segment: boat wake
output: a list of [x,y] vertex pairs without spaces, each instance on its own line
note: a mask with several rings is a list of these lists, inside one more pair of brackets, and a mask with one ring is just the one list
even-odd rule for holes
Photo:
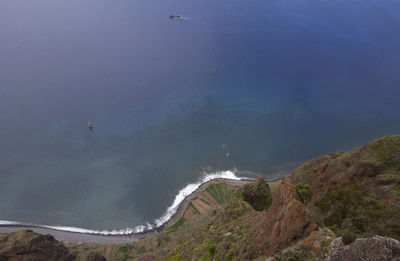
[[140,225],[133,228],[128,228],[117,230],[93,230],[81,228],[64,226],[56,226],[40,225],[22,222],[10,221],[4,221],[0,220],[0,226],[12,226],[35,227],[51,229],[61,231],[98,235],[128,236],[138,234],[143,234],[151,232],[159,228],[162,228],[176,213],[180,205],[184,200],[188,196],[198,189],[201,185],[212,180],[218,179],[239,180],[247,180],[248,178],[236,176],[235,171],[223,171],[212,173],[205,174],[198,182],[189,184],[179,191],[174,200],[172,204],[168,207],[166,211],[161,217],[157,219],[152,223],[148,223],[144,225]]

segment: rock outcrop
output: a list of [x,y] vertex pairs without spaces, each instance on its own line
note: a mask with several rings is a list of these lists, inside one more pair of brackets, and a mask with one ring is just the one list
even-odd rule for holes
[[340,261],[344,260],[361,261],[396,261],[400,260],[400,242],[394,239],[386,237],[379,236],[375,236],[371,238],[360,238],[351,244],[346,246],[336,241],[341,241],[340,238],[335,239],[331,245],[331,250],[327,259],[327,261]]
[[69,252],[69,250],[60,242],[50,235],[41,235],[29,230],[22,230],[14,233],[4,234],[0,234],[0,261],[20,261],[24,260],[47,261],[70,261],[75,260],[75,256]]
[[82,246],[88,250],[86,251],[76,251],[79,252],[77,256],[71,253],[71,250],[65,246],[62,242],[58,241],[51,235],[44,235],[36,233],[30,230],[19,230],[21,231],[5,234],[0,234],[0,261],[68,261],[107,261],[106,258],[95,251],[90,251],[88,246]]
[[267,254],[275,252],[277,250],[282,249],[307,236],[313,228],[310,221],[310,217],[306,211],[306,206],[296,199],[295,187],[283,181],[279,187],[273,194],[272,204],[268,210],[268,214],[263,223],[263,232],[260,237],[269,241],[270,243]]

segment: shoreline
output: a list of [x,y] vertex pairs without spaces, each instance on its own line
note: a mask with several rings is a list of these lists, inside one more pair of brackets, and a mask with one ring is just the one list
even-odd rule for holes
[[[166,222],[159,226],[145,231],[123,235],[106,234],[70,231],[50,227],[42,225],[24,223],[18,224],[0,224],[0,233],[6,233],[15,232],[24,229],[28,229],[40,234],[50,234],[60,241],[67,242],[92,244],[105,245],[137,242],[137,241],[146,237],[162,233],[167,228],[175,223],[181,217],[191,201],[193,199],[198,195],[198,193],[204,190],[208,187],[214,184],[224,183],[235,186],[241,186],[249,182],[253,181],[253,179],[248,179],[244,178],[239,180],[223,178],[216,178],[203,183],[191,193],[184,198],[177,207],[176,211]],[[277,181],[283,179],[283,177],[275,178],[276,179],[267,180],[268,183]]]

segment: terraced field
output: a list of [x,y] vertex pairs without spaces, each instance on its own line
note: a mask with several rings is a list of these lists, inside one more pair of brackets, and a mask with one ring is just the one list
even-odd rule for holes
[[[228,185],[223,183],[215,184],[210,186],[206,189],[200,192],[190,203],[184,214],[184,219],[185,221],[197,215],[206,213],[211,211],[217,207],[217,205],[221,205],[228,201],[231,196],[233,192],[233,188]],[[180,222],[176,222],[180,225],[184,224],[181,219]],[[170,228],[174,227],[174,229],[176,224]]]
[[227,184],[221,183],[217,184],[214,184],[209,187],[206,189],[212,196],[217,202],[219,204],[224,204],[226,200],[228,200],[231,196],[233,192],[233,190],[229,188],[228,188]]

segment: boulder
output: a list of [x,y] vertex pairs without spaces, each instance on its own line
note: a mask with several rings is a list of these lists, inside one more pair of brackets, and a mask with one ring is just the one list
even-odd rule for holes
[[331,250],[327,259],[327,261],[339,261],[343,260],[362,261],[396,261],[400,260],[400,242],[394,239],[386,237],[379,236],[375,236],[371,238],[360,238],[351,244],[346,246],[339,242],[341,238],[336,239],[332,242],[331,246]]

